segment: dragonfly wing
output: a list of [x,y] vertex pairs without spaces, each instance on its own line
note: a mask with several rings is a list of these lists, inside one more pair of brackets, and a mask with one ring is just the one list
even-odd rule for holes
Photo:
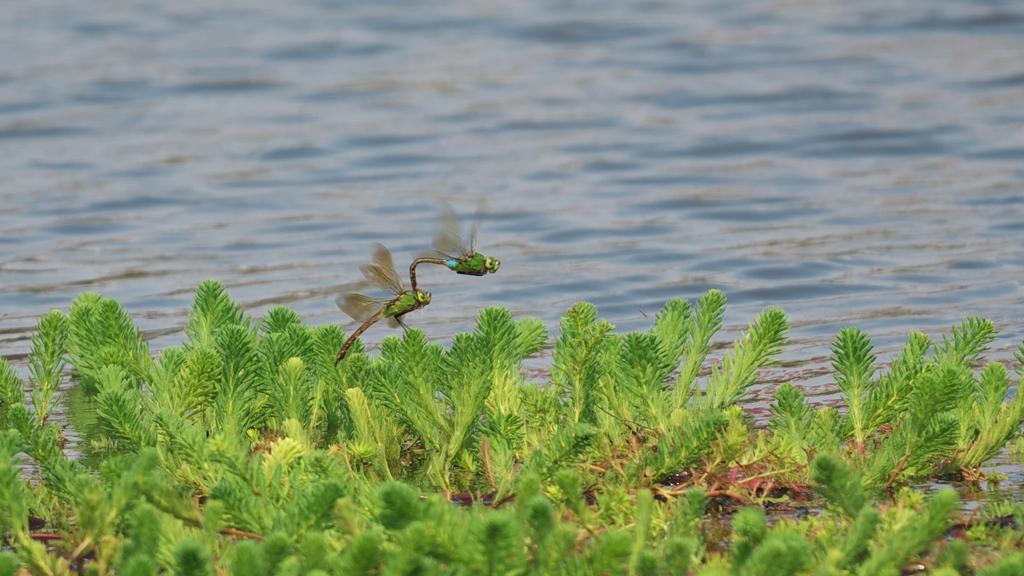
[[337,304],[341,310],[358,322],[365,322],[378,313],[391,300],[380,298],[376,298],[354,293],[341,295],[336,301]]
[[476,250],[477,234],[477,225],[475,222],[470,229],[469,237],[467,245],[463,248],[464,252],[460,255],[465,256],[470,256],[474,255]]
[[428,258],[433,259],[450,260],[455,258],[449,254],[442,252],[438,250],[430,249],[425,249],[418,252],[416,258]]
[[394,316],[390,316],[392,317],[388,317],[388,327],[394,329],[400,326],[405,327],[404,323],[398,318]]
[[404,292],[404,285],[402,280],[395,269],[392,257],[387,248],[378,243],[374,243],[371,255],[371,264],[361,266],[360,269],[367,280],[384,290],[396,295]]
[[471,256],[476,253],[477,235],[477,229],[482,220],[484,214],[487,213],[487,201],[483,198],[479,198],[477,205],[473,224],[469,234],[469,240],[467,245],[470,251],[465,254]]
[[466,245],[461,236],[461,224],[459,219],[453,208],[448,203],[441,203],[441,214],[439,220],[438,229],[433,241],[433,247],[439,251],[448,254],[456,254],[461,255],[465,253],[466,249]]

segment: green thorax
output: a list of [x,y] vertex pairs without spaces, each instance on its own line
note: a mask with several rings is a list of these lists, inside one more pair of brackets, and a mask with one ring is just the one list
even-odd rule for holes
[[483,270],[483,263],[484,257],[478,253],[474,253],[471,257],[449,261],[449,267],[456,272],[475,272]]
[[471,256],[451,260],[446,263],[450,269],[456,272],[464,274],[482,275],[488,272],[496,272],[500,263],[492,257],[486,257],[479,253],[475,253]]
[[431,299],[431,293],[420,290],[413,291],[406,290],[384,307],[384,316],[389,317],[415,310],[430,303]]

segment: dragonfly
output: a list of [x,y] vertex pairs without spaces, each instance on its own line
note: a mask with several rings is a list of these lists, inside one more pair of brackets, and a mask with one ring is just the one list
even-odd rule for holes
[[437,232],[433,240],[433,252],[430,257],[416,258],[410,266],[410,278],[413,290],[417,290],[416,267],[425,263],[442,265],[459,274],[479,276],[497,272],[500,266],[500,261],[490,256],[484,256],[476,252],[476,224],[472,226],[467,237],[462,237],[460,220],[451,206],[445,203],[442,207],[442,211]]
[[353,293],[342,295],[336,302],[341,310],[357,321],[364,323],[354,331],[342,347],[336,359],[335,366],[344,358],[348,350],[357,338],[374,323],[387,318],[392,328],[402,325],[401,317],[408,313],[428,305],[431,301],[431,293],[416,289],[406,290],[402,280],[395,268],[391,254],[386,247],[378,243],[373,243],[370,264],[362,265],[360,269],[365,278],[378,287],[392,294],[393,298],[377,298]]

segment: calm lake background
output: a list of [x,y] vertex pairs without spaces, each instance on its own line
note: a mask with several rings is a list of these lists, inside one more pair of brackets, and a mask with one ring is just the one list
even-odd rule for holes
[[[900,1],[466,2],[203,1],[170,2],[49,0],[17,3],[0,11],[0,353],[22,369],[37,317],[89,290],[120,299],[158,349],[179,343],[194,289],[203,279],[217,278],[256,318],[275,304],[293,307],[310,323],[355,326],[333,303],[338,293],[365,287],[358,269],[376,240],[390,247],[401,269],[431,241],[440,200],[449,201],[470,223],[482,204],[478,249],[503,261],[499,274],[476,279],[437,268],[420,269],[421,284],[435,295],[430,307],[406,319],[439,343],[473,327],[477,312],[485,306],[508,306],[517,317],[536,316],[555,332],[563,311],[577,301],[590,301],[622,332],[647,328],[664,302],[722,288],[730,302],[721,342],[733,339],[766,306],[784,307],[793,323],[792,342],[757,397],[765,405],[776,382],[791,380],[823,398],[835,392],[827,372],[829,346],[837,330],[854,324],[871,334],[883,364],[912,330],[937,335],[966,316],[990,317],[1001,332],[990,357],[1008,362],[1024,336],[1024,6],[1018,2]],[[543,382],[549,351],[529,360],[531,379]],[[363,336],[372,348],[391,330],[379,325]]]

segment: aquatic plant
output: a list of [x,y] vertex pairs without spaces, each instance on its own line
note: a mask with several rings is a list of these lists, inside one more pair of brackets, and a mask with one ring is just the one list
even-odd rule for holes
[[[515,320],[506,308],[483,309],[473,332],[457,335],[449,348],[430,343],[419,329],[386,339],[374,357],[357,341],[337,367],[334,356],[346,337],[336,325],[309,327],[288,308],[273,308],[260,321],[249,318],[216,281],[199,286],[181,346],[165,348],[155,359],[124,307],[112,299],[83,293],[67,312],[52,311],[40,319],[24,381],[0,358],[0,525],[10,548],[0,553],[0,574],[156,574],[396,574],[413,572],[475,574],[894,574],[911,561],[925,561],[935,573],[1014,573],[1024,562],[1019,534],[984,522],[966,527],[977,545],[945,540],[949,529],[958,529],[956,492],[942,491],[926,496],[909,490],[909,481],[944,477],[979,482],[982,465],[1019,434],[1024,408],[1002,363],[978,364],[995,335],[991,322],[967,318],[938,342],[915,332],[887,371],[878,370],[868,336],[855,328],[840,331],[832,350],[842,408],[812,406],[792,384],[778,387],[766,429],[758,429],[740,402],[787,342],[788,320],[779,309],[764,310],[717,362],[707,360],[726,307],[723,293],[711,290],[694,304],[672,300],[658,313],[649,331],[621,335],[588,304],[579,302],[566,312],[553,345],[550,384],[526,382],[522,360],[546,346],[547,331],[537,319]],[[795,507],[821,507],[820,516],[784,518],[769,529],[761,505],[786,502]],[[68,457],[64,425],[53,416],[62,404],[75,428],[79,457]],[[75,400],[60,403],[70,368]],[[29,515],[46,520],[45,530],[30,526]],[[1001,517],[1024,516],[1011,506]]]
[[978,478],[981,465],[995,456],[1004,445],[1020,435],[1020,424],[1024,417],[1024,396],[1009,397],[1011,382],[1005,365],[989,361],[978,374],[973,369],[995,336],[994,326],[987,319],[966,318],[938,343],[920,333],[913,333],[888,372],[877,374],[870,341],[860,329],[848,328],[841,331],[833,347],[836,378],[846,410],[841,416],[836,408],[811,409],[800,391],[787,383],[778,389],[769,428],[791,445],[791,453],[805,455],[824,451],[844,454],[862,468],[864,484],[890,487],[897,481],[933,476]]

